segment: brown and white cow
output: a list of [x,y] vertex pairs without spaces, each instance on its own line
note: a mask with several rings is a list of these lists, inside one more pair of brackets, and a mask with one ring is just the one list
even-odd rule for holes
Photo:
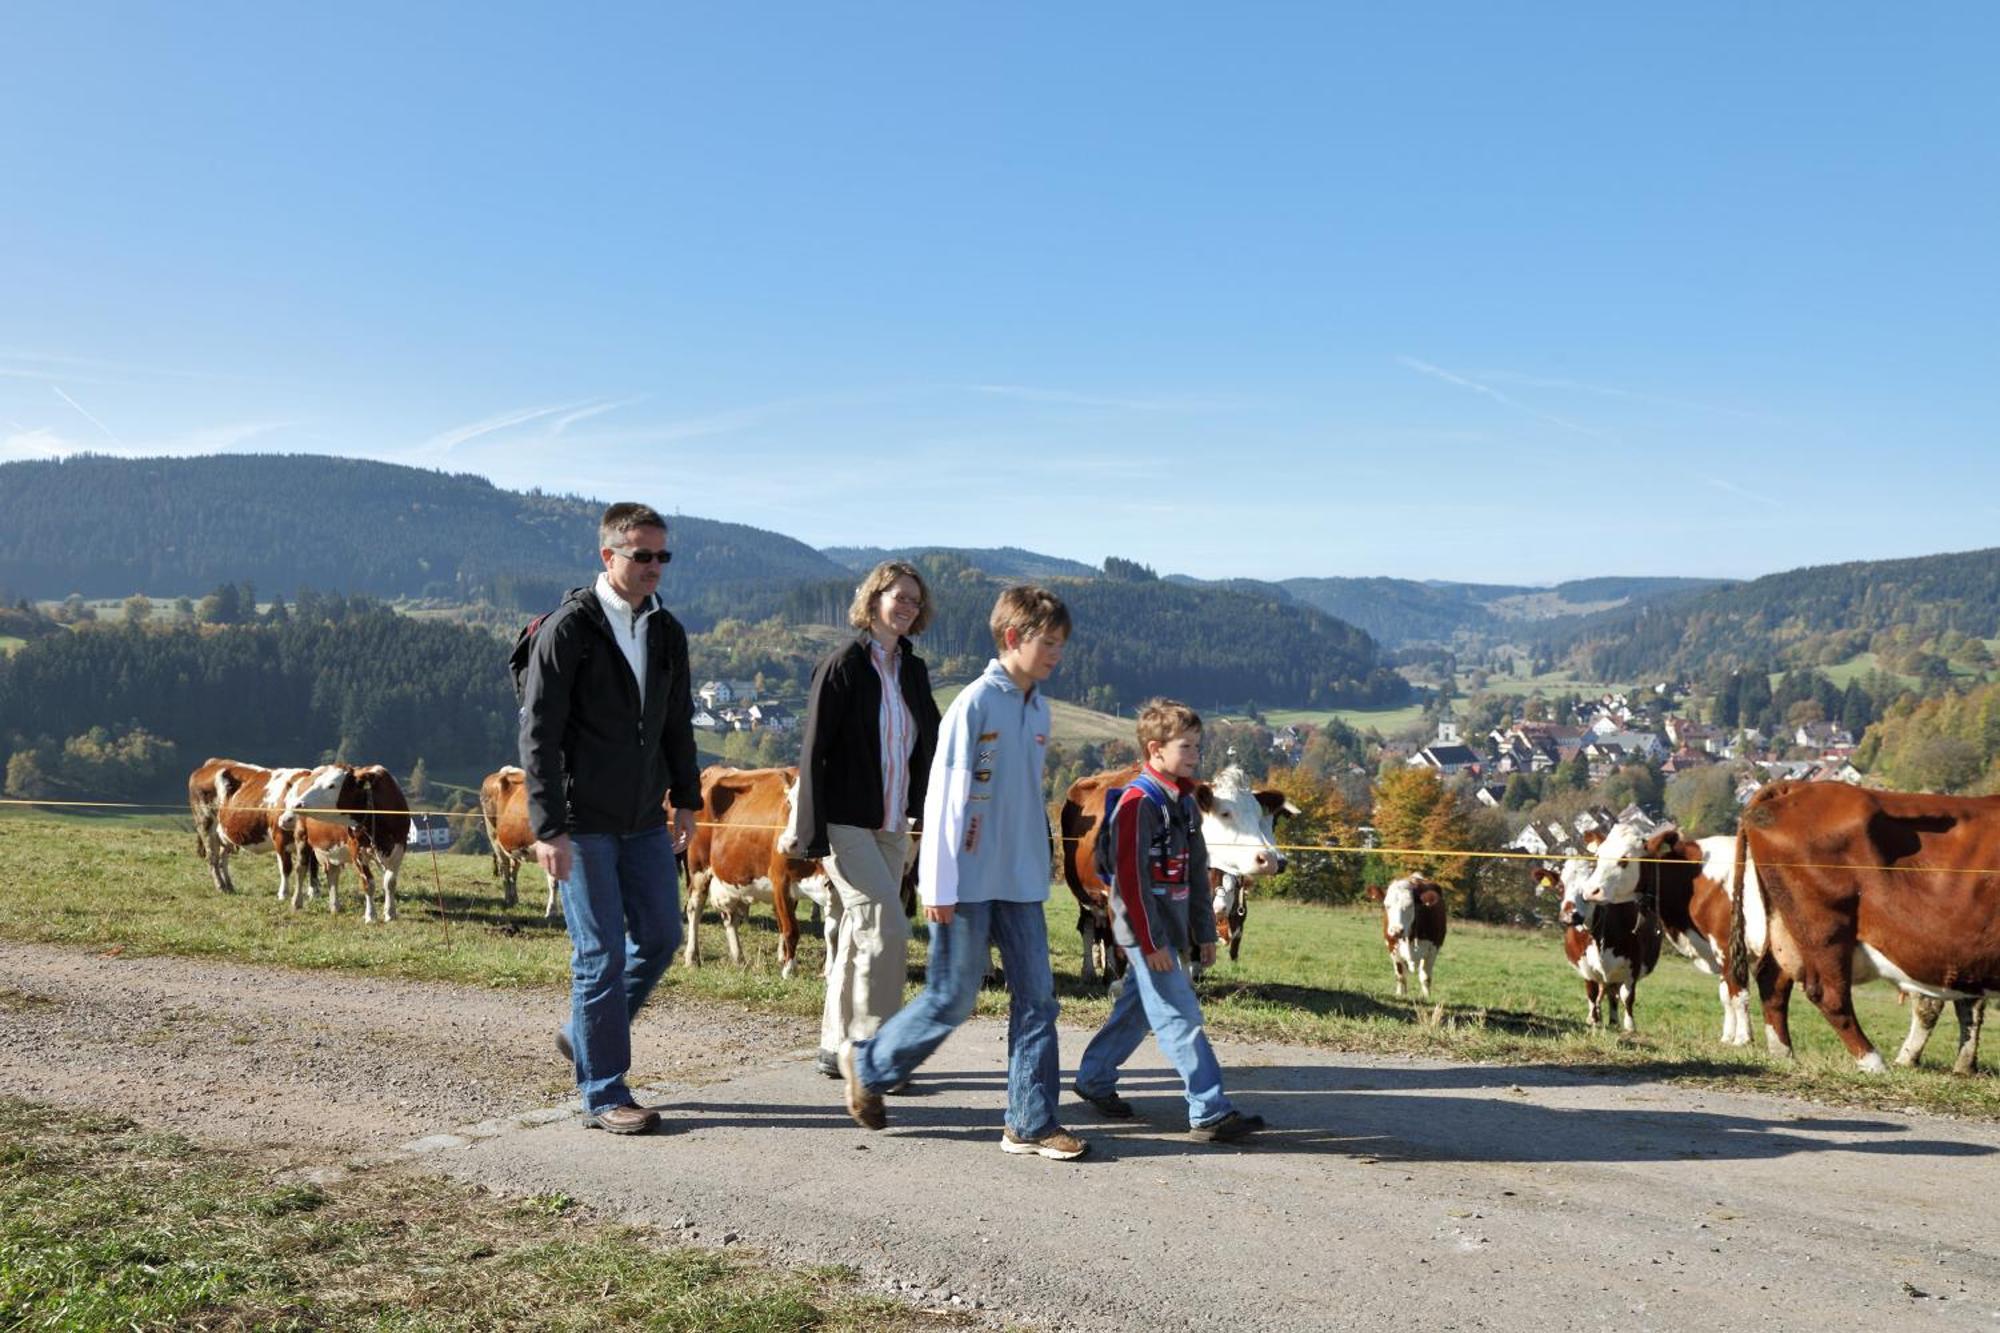
[[1645,840],[1627,825],[1617,825],[1595,845],[1595,860],[1569,860],[1559,873],[1544,867],[1534,872],[1537,891],[1558,886],[1563,890],[1557,918],[1564,927],[1565,956],[1584,982],[1592,1027],[1604,1023],[1603,1002],[1608,998],[1623,1032],[1636,1031],[1634,1011],[1637,984],[1657,966],[1663,934],[1658,913],[1649,896],[1640,894],[1641,869]]
[[[1727,966],[1736,838],[1729,834],[1690,840],[1670,825],[1647,838],[1640,873],[1640,893],[1653,898],[1667,941],[1702,973],[1718,978],[1718,993],[1723,1013],[1721,1043],[1746,1046],[1752,1041],[1747,988],[1736,984]],[[1772,1055],[1791,1056],[1787,1008],[1793,982],[1767,957],[1755,971],[1767,1047]]]
[[[483,779],[480,791],[481,816],[492,853],[494,875],[502,881],[505,905],[512,908],[518,901],[517,879],[521,864],[530,858],[535,839],[529,820],[524,771],[517,766],[505,766]],[[544,920],[554,919],[558,911],[558,881],[545,875],[547,890]]]
[[[1197,785],[1196,796],[1214,885],[1216,875],[1235,878],[1237,896],[1224,909],[1234,912],[1231,958],[1240,950],[1243,881],[1281,872],[1287,862],[1274,843],[1274,817],[1299,811],[1278,789],[1253,790],[1243,771],[1232,764],[1211,782]],[[1140,771],[1136,764],[1078,779],[1067,791],[1059,816],[1064,878],[1079,905],[1078,927],[1082,946],[1082,980],[1092,982],[1101,970],[1107,984],[1123,974],[1123,954],[1115,945],[1110,925],[1109,889],[1096,874],[1094,852],[1108,789],[1129,784]],[[1218,922],[1218,939],[1229,921],[1226,916]]]
[[837,927],[838,899],[819,861],[785,855],[780,837],[790,829],[788,845],[797,846],[793,793],[797,780],[796,767],[743,770],[712,764],[701,775],[703,801],[695,833],[685,852],[688,877],[684,956],[686,966],[699,966],[698,930],[703,906],[712,897],[725,931],[731,960],[740,965],[745,961],[738,930],[754,901],[771,902],[780,933],[781,974],[789,979],[795,972],[798,934],[793,893],[802,892],[819,905],[829,938]]
[[1382,906],[1384,917],[1383,937],[1396,974],[1398,998],[1407,998],[1409,976],[1417,975],[1422,999],[1428,1000],[1434,964],[1448,929],[1447,908],[1441,887],[1420,874],[1398,878],[1385,886],[1370,885],[1365,896]]
[[381,898],[381,922],[395,920],[395,890],[409,837],[410,817],[406,798],[390,771],[379,765],[356,767],[342,763],[318,766],[285,797],[284,806],[307,826],[302,832],[313,849],[312,871],[329,873],[329,909],[337,910],[334,879],[341,865],[351,860],[361,881],[365,923],[377,920],[373,894],[379,875]]
[[278,897],[283,898],[292,890],[293,863],[283,799],[288,786],[304,769],[269,769],[239,761],[210,758],[189,776],[189,796],[198,849],[206,858],[217,890],[235,893],[229,858],[240,850],[269,846],[277,856],[279,865]]
[[1852,988],[1879,976],[1908,993],[1940,1000],[1975,1000],[2000,987],[2000,797],[1953,797],[1866,790],[1843,783],[1777,782],[1758,791],[1742,814],[1737,864],[1754,863],[1755,876],[1739,876],[1732,921],[1732,968],[1740,985],[1753,959],[1768,955],[1803,987],[1865,1073],[1887,1068],[1854,1015]]

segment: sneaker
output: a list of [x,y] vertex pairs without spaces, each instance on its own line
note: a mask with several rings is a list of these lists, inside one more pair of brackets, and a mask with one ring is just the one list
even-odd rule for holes
[[901,1096],[911,1093],[913,1089],[913,1079],[905,1079],[884,1090],[883,1096]]
[[1260,1115],[1244,1115],[1232,1109],[1221,1120],[1194,1127],[1189,1131],[1189,1138],[1199,1142],[1234,1142],[1268,1127],[1265,1118]]
[[845,1098],[848,1111],[858,1124],[869,1130],[882,1130],[886,1124],[886,1114],[880,1094],[870,1091],[862,1085],[855,1068],[853,1042],[844,1040],[837,1054],[838,1066],[845,1082]]
[[1003,1152],[1014,1155],[1035,1155],[1055,1160],[1072,1160],[1083,1156],[1088,1150],[1088,1142],[1056,1126],[1035,1139],[1020,1138],[1009,1128],[1005,1128],[1000,1143]]
[[659,1117],[656,1111],[633,1104],[625,1104],[591,1114],[585,1121],[590,1127],[603,1129],[614,1134],[633,1135],[646,1133],[654,1129],[659,1123]]
[[559,1028],[555,1035],[555,1044],[563,1059],[573,1065],[575,1064],[575,1056],[572,1044],[566,1029]]
[[816,1055],[815,1066],[818,1073],[830,1079],[840,1079],[842,1075],[836,1052],[823,1048],[819,1048]]
[[1072,1090],[1077,1097],[1091,1105],[1104,1116],[1119,1119],[1133,1118],[1136,1114],[1133,1106],[1113,1090],[1102,1094],[1087,1093],[1079,1084],[1072,1084]]

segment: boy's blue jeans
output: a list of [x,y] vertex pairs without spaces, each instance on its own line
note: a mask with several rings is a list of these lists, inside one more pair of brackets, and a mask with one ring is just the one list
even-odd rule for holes
[[1114,1092],[1119,1070],[1151,1029],[1161,1050],[1183,1080],[1191,1127],[1222,1121],[1233,1108],[1223,1091],[1220,1067],[1204,1029],[1198,999],[1188,974],[1178,957],[1172,972],[1154,972],[1146,965],[1144,952],[1135,947],[1126,947],[1127,975],[1105,1024],[1087,1045],[1078,1067],[1077,1086],[1082,1093],[1099,1097]]
[[878,1091],[892,1087],[909,1077],[973,1011],[988,960],[990,943],[998,946],[1010,996],[1008,1103],[1006,1123],[1018,1138],[1039,1138],[1059,1125],[1056,1110],[1060,1079],[1056,1023],[1059,1005],[1055,998],[1043,903],[988,901],[956,904],[950,925],[931,925],[926,986],[920,994],[886,1021],[872,1039],[853,1044],[855,1070],[863,1086]]
[[576,1077],[585,1110],[592,1114],[635,1101],[624,1080],[631,1062],[630,1024],[667,968],[682,939],[677,872],[669,829],[662,827],[630,835],[571,834],[572,868],[560,889],[566,925],[572,941],[572,1015],[567,1029],[575,1055]]

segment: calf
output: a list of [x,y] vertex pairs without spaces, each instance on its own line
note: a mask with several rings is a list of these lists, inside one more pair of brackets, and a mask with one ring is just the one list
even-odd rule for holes
[[338,910],[333,878],[342,863],[352,860],[360,879],[364,901],[364,922],[377,921],[373,895],[379,875],[382,922],[395,920],[395,890],[408,841],[410,820],[406,799],[390,771],[379,765],[360,767],[332,763],[318,767],[285,798],[286,809],[305,820],[307,840],[313,848],[312,871],[329,873],[329,910]]
[[[524,772],[516,766],[505,766],[483,779],[480,791],[481,816],[492,853],[494,875],[502,881],[505,906],[512,907],[518,902],[517,879],[523,861],[529,859],[536,839],[530,826]],[[547,886],[544,920],[555,919],[558,908],[558,881],[546,874]]]
[[[1238,955],[1243,919],[1243,881],[1283,871],[1286,863],[1274,840],[1274,818],[1281,814],[1298,814],[1298,809],[1277,789],[1253,790],[1241,769],[1233,765],[1195,790],[1214,887],[1220,887],[1214,876],[1234,877],[1236,888],[1225,910],[1233,912],[1234,935],[1222,934],[1229,918],[1218,916],[1218,938],[1229,938],[1232,960]],[[1082,980],[1095,981],[1100,967],[1106,983],[1123,973],[1123,957],[1112,936],[1109,913],[1109,889],[1095,873],[1094,854],[1108,789],[1128,785],[1138,775],[1138,764],[1081,778],[1069,788],[1060,812],[1061,856],[1065,880],[1079,904],[1078,928],[1082,944]]]
[[1422,999],[1429,1000],[1433,965],[1445,939],[1448,924],[1446,904],[1440,886],[1420,875],[1410,875],[1395,880],[1385,887],[1369,886],[1366,897],[1382,905],[1384,916],[1383,937],[1395,971],[1398,998],[1407,998],[1409,975],[1416,974]]

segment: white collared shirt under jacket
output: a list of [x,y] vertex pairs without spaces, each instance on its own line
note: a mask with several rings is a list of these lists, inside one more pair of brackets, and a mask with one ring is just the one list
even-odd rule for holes
[[612,587],[607,572],[598,574],[594,590],[604,610],[614,638],[631,668],[638,689],[642,710],[644,704],[647,656],[647,640],[645,622],[659,606],[657,596],[649,595],[637,611]]

